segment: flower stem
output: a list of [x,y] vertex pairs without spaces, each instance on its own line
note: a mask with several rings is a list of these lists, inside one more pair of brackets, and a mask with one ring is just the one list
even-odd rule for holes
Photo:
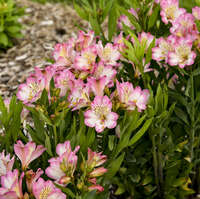
[[56,148],[57,142],[57,132],[55,124],[53,127],[54,136],[55,146]]
[[152,138],[153,152],[152,150],[153,154],[153,162],[154,172],[155,180],[157,187],[157,189],[160,197],[161,194],[160,193],[160,188],[158,174],[158,164],[157,155],[156,146],[155,139],[155,135],[153,135]]

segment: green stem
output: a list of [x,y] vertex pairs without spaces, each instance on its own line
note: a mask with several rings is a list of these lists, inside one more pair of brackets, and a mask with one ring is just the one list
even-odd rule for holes
[[55,147],[57,146],[57,133],[56,126],[54,124],[53,129],[54,135]]
[[191,125],[190,140],[190,154],[191,162],[193,161],[194,155],[194,143],[195,131],[194,127],[195,123],[194,125],[195,121],[195,106],[194,91],[194,84],[193,75],[190,76],[191,84],[191,101],[192,105],[191,110]]
[[160,188],[158,174],[158,164],[157,155],[156,146],[155,139],[155,135],[153,135],[152,138],[153,152],[152,150],[153,154],[153,162],[154,172],[155,180],[157,187],[159,195],[160,197]]
[[162,154],[160,150],[161,142],[161,136],[159,133],[159,138],[158,153],[158,161],[159,173],[160,185],[161,193],[163,189],[163,169],[162,164],[163,166],[162,161]]

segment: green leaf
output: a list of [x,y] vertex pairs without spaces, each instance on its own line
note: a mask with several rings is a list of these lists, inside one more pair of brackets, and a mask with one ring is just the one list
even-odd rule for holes
[[20,31],[21,27],[19,26],[11,26],[6,28],[8,32],[12,33],[16,33]]
[[114,147],[114,141],[116,136],[114,135],[109,135],[109,139],[108,146],[110,151],[112,151]]
[[136,143],[144,134],[147,130],[151,124],[153,120],[153,118],[151,118],[147,120],[142,127],[133,137],[129,142],[129,146],[130,146]]
[[108,24],[108,37],[109,41],[111,41],[113,36],[116,32],[117,26],[117,16],[116,7],[114,3],[111,10],[110,9]]
[[148,29],[152,28],[154,25],[157,19],[160,8],[158,5],[157,5],[155,9],[153,11],[149,19],[148,24]]
[[51,142],[49,137],[46,133],[45,146],[46,150],[47,148],[47,152],[50,156],[54,156],[53,155],[51,147]]
[[125,153],[121,154],[117,159],[111,160],[113,161],[109,164],[108,169],[108,171],[105,175],[106,178],[110,179],[114,177],[120,168],[121,165],[124,159]]
[[107,2],[107,3],[104,10],[103,9],[103,13],[102,16],[103,14],[102,18],[103,20],[101,21],[104,21],[110,11],[111,7],[112,7],[113,3],[115,0],[110,0],[108,1]]
[[85,10],[83,10],[76,2],[75,4],[75,0],[73,2],[73,4],[74,8],[79,16],[83,19],[88,21],[88,17],[89,19],[88,14],[89,13],[85,12]]
[[99,23],[98,24],[97,18],[96,18],[90,14],[89,17],[89,21],[93,30],[94,30],[96,35],[100,35],[101,31],[101,29]]
[[62,190],[62,192],[66,193],[68,195],[72,198],[76,198],[75,194],[69,189],[69,188],[61,186],[55,183],[55,186]]
[[8,44],[8,38],[6,34],[4,33],[0,33],[0,44],[4,44],[2,45],[7,46]]

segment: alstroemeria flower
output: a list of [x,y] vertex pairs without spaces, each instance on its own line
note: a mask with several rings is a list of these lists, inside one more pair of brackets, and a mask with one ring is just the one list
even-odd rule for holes
[[36,172],[33,172],[33,170],[28,170],[25,175],[26,175],[26,183],[29,193],[32,193],[32,187],[33,185],[42,174],[44,173],[41,169],[40,167]]
[[74,85],[69,96],[68,95],[68,100],[70,104],[69,103],[69,107],[74,108],[72,109],[73,111],[87,106],[88,106],[90,102],[89,93],[89,89],[82,81],[78,80],[76,80],[75,82],[74,80]]
[[133,91],[130,96],[129,99],[129,105],[128,109],[130,110],[134,110],[135,108],[136,107],[137,107],[139,112],[141,112],[141,111],[146,109],[146,105],[148,101],[150,94],[148,90],[146,89],[142,90],[138,85]]
[[96,153],[98,152],[93,152],[89,147],[88,150],[88,158],[86,162],[86,163],[90,169],[91,168],[92,168],[100,166],[105,162],[106,162],[107,158],[107,157],[106,155],[102,155],[102,152]]
[[4,175],[8,173],[8,171],[12,171],[13,166],[14,162],[14,158],[13,156],[11,160],[10,155],[11,154],[5,155],[5,151],[4,150],[1,154],[0,152],[0,176]]
[[190,42],[192,43],[197,37],[198,32],[197,29],[194,19],[194,17],[193,15],[189,13],[185,13],[179,17],[173,22],[173,26],[170,28],[170,32],[178,37],[183,38],[183,37],[188,39],[186,40],[191,40]]
[[67,66],[69,67],[73,63],[75,55],[75,52],[73,48],[73,45],[72,45],[68,43],[64,43],[62,44],[56,44],[56,46],[54,48],[53,56],[56,62],[55,65],[58,66]]
[[122,107],[124,107],[124,105],[127,110],[135,110],[136,106],[137,107],[139,112],[140,112],[145,109],[146,109],[146,105],[148,101],[150,95],[148,90],[146,89],[142,90],[138,85],[136,88],[133,88],[132,84],[128,82],[125,82],[121,83],[117,82],[117,91],[120,102],[122,103]]
[[84,49],[89,47],[90,46],[95,44],[96,40],[95,41],[95,36],[94,31],[89,31],[88,33],[82,32],[84,31],[79,31],[77,40],[76,41],[75,47],[77,51],[82,51]]
[[102,186],[98,185],[92,185],[88,187],[89,192],[90,191],[97,190],[99,192],[105,191],[104,190],[104,188]]
[[28,142],[25,146],[20,140],[16,142],[18,143],[16,144],[14,144],[14,149],[15,153],[18,157],[20,160],[22,164],[22,169],[25,170],[31,162],[40,156],[46,149],[41,145],[38,145],[36,148],[36,144],[33,142]]
[[97,51],[99,58],[100,56],[101,61],[102,61],[107,65],[117,66],[118,65],[117,62],[120,58],[121,55],[118,49],[118,47],[113,45],[114,44],[109,43],[108,42],[104,48],[101,41],[99,41],[97,47]]
[[200,7],[195,6],[195,7],[192,8],[192,15],[196,18],[194,19],[200,20]]
[[92,70],[94,67],[96,60],[97,54],[96,49],[96,45],[92,46],[91,46],[81,51],[80,55],[76,55],[75,60],[73,66],[76,69],[82,71],[92,71]]
[[84,114],[85,120],[85,124],[90,127],[95,127],[95,128],[97,132],[101,132],[106,128],[114,128],[117,124],[118,115],[115,113],[111,111],[112,107],[112,104],[110,100],[107,96],[96,96],[91,104],[91,110],[86,111]]
[[91,172],[89,173],[89,177],[93,178],[101,176],[105,173],[108,172],[106,171],[108,170],[103,167],[98,167],[100,168],[96,168]]
[[156,43],[157,43],[156,47],[152,48],[152,59],[157,60],[155,61],[160,61],[165,60],[167,63],[168,59],[168,56],[169,52],[174,51],[174,45],[176,38],[172,36],[171,36],[166,39],[162,38],[162,37],[158,39],[157,39]]
[[193,64],[196,57],[195,51],[194,53],[192,50],[192,44],[187,42],[183,37],[182,39],[178,40],[176,44],[175,42],[174,50],[173,52],[169,52],[168,58],[169,57],[168,63],[172,66],[179,65],[180,68],[183,68],[188,65],[192,65]]
[[[124,24],[132,29],[136,29],[135,28],[131,22],[130,22],[129,18],[125,15],[121,15],[118,20],[118,24],[117,25],[120,30],[124,29],[123,28],[123,24]],[[133,15],[136,19],[138,19],[138,15],[135,9],[134,8],[130,8],[128,11],[129,13]]]
[[102,96],[104,95],[104,91],[105,87],[109,82],[109,81],[105,75],[104,77],[102,77],[98,79],[96,79],[93,77],[88,78],[87,81],[88,83],[87,84],[88,86],[92,91],[95,95],[96,96]]
[[62,185],[66,185],[72,180],[76,167],[78,158],[76,154],[78,151],[80,147],[78,146],[76,147],[74,151],[72,151],[71,146],[69,141],[66,141],[66,142],[62,144],[58,144],[56,148],[56,152],[59,156],[60,157],[52,158],[48,161],[50,164],[50,166],[46,169],[45,173],[46,171],[47,176],[55,180],[55,182]]
[[128,107],[129,99],[131,95],[132,92],[134,91],[133,86],[130,82],[126,82],[120,83],[117,81],[116,83],[117,89],[117,93],[119,100],[122,104],[122,106],[125,106],[127,108]]
[[24,173],[21,174],[20,179],[18,179],[19,175],[19,173],[17,169],[16,169],[12,172],[13,171],[9,171],[6,175],[2,176],[1,177],[0,197],[1,198],[9,199],[10,198],[14,199],[23,198],[22,187],[22,180],[24,176]]
[[154,39],[154,36],[148,32],[149,33],[147,33],[143,31],[142,33],[138,34],[138,38],[139,40],[143,45],[145,42],[146,46],[146,49],[148,49],[148,48]]
[[63,193],[62,193],[60,189],[56,188],[52,181],[48,180],[49,181],[45,181],[41,178],[40,178],[34,183],[33,184],[33,194],[36,199],[66,199],[66,195]]
[[172,22],[171,23],[180,16],[186,12],[186,10],[182,8],[179,8],[179,4],[178,0],[161,0],[160,4],[161,6],[161,10],[160,14],[162,18],[162,21],[166,24],[168,24],[168,22]]
[[22,84],[18,87],[17,97],[19,100],[23,101],[24,104],[26,104],[34,102],[38,99],[40,98],[43,88],[44,90],[45,84],[45,80],[43,79],[38,79],[40,80],[30,77],[28,79],[27,77],[26,83]]
[[66,69],[62,71],[58,71],[60,72],[56,73],[55,78],[55,86],[56,88],[60,88],[60,95],[61,97],[66,95],[67,91],[68,90],[72,88],[73,84],[73,82],[75,79],[74,75],[67,69]]
[[114,83],[113,82],[114,79],[117,73],[117,71],[110,65],[105,65],[102,61],[98,63],[95,67],[94,73],[93,76],[98,79],[103,78],[101,77],[106,77],[108,82],[108,87],[112,87]]

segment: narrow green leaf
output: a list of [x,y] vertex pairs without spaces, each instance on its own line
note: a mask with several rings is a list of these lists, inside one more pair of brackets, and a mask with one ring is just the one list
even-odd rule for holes
[[112,9],[111,9],[109,14],[108,29],[108,37],[109,41],[111,41],[114,34],[115,32],[116,34],[117,24],[117,15],[116,8],[115,4],[113,4]]
[[130,146],[136,143],[144,134],[148,129],[151,124],[153,120],[153,118],[149,119],[144,123],[144,124],[140,130],[133,136],[129,142],[129,146]]
[[114,177],[120,168],[121,165],[124,159],[125,153],[121,154],[118,158],[113,160],[108,167],[108,171],[105,175],[106,178],[110,179]]
[[158,6],[158,3],[157,5],[153,11],[149,19],[148,24],[148,29],[152,28],[154,25],[157,19],[160,8],[160,6]]

